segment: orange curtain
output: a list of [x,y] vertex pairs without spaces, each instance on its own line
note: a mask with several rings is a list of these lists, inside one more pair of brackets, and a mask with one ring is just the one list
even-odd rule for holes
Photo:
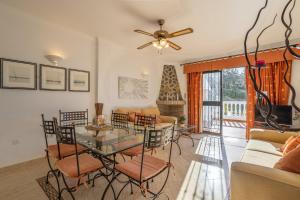
[[[269,98],[272,104],[277,105],[287,105],[289,98],[289,90],[288,86],[284,83],[284,74],[286,69],[286,65],[284,61],[279,62],[271,63],[261,70],[261,80],[262,78],[261,86],[261,90],[266,91]],[[254,87],[249,74],[248,69],[246,69],[246,73],[247,95],[247,119],[246,121],[247,125],[247,129],[246,134],[248,140],[249,137],[249,130],[254,127],[255,110],[256,94]],[[287,75],[289,83],[291,79],[291,66]],[[256,80],[258,84],[258,72],[256,71]],[[289,61],[289,65],[292,66],[292,61]]]
[[200,123],[202,120],[202,73],[195,72],[197,73],[191,73],[187,74],[187,83],[188,103],[188,124],[191,125],[195,125],[196,127],[195,132],[198,133],[202,131],[201,128]]

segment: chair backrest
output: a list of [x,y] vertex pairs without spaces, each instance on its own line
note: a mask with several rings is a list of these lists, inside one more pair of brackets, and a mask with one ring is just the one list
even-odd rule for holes
[[144,127],[148,127],[146,128],[151,129],[155,130],[156,116],[144,115],[139,114],[135,114],[134,124],[134,128],[136,132],[142,132],[144,131]]
[[61,144],[65,144],[74,145],[76,160],[77,170],[77,174],[79,177],[80,173],[80,170],[78,154],[77,143],[76,139],[75,126],[73,125],[63,126],[59,126],[57,120],[57,118],[53,118],[54,128],[56,136],[58,146],[59,158],[60,160],[62,157],[60,151],[60,146]]
[[61,126],[78,125],[88,125],[88,109],[84,110],[86,111],[80,111],[64,112],[60,110],[59,111],[59,125]]
[[[156,130],[144,128],[144,137],[143,148],[141,156],[141,160],[140,179],[140,183],[144,182],[143,181],[142,178],[144,159],[145,149],[150,149],[157,148],[163,145],[162,136],[163,138],[164,130]],[[167,163],[170,163],[171,159],[172,153],[173,142],[170,142],[170,148],[169,153],[167,158],[165,158]],[[169,128],[171,132],[171,138],[173,141],[174,133],[174,125],[173,125],[170,127]]]
[[69,144],[74,144],[75,142],[75,137],[74,139],[75,131],[75,126],[71,124],[72,125],[63,126],[59,126],[58,123],[57,118],[53,118],[53,120],[54,128],[57,140],[58,143]]
[[120,113],[112,112],[111,117],[111,124],[113,128],[128,129],[129,125],[129,114]]
[[46,145],[46,148],[48,148],[48,135],[55,135],[55,130],[53,129],[55,129],[53,121],[47,120],[45,120],[44,115],[45,114],[41,114],[42,120],[42,125],[44,133]]

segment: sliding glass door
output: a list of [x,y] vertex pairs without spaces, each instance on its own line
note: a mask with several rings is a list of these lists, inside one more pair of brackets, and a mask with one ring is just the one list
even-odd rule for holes
[[213,71],[209,72],[205,72],[203,75],[202,85],[203,89],[203,97],[202,118],[202,124],[203,132],[215,133],[220,134],[222,133],[222,78],[222,71]]

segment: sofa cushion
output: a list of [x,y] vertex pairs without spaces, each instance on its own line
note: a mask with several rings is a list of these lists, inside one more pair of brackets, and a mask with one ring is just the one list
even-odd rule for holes
[[260,151],[246,150],[243,156],[241,161],[247,163],[258,165],[266,167],[273,168],[274,164],[280,160],[283,157],[272,154],[261,152]]
[[282,152],[279,151],[279,148],[283,145],[279,143],[267,142],[268,141],[254,140],[254,139],[249,141],[246,147],[247,150],[257,151],[266,153],[273,154],[278,156],[282,156],[283,155]]
[[118,107],[115,111],[115,112],[120,113],[126,114],[129,113],[141,113],[141,108],[132,108],[128,107],[128,108],[123,107],[123,109],[121,106],[119,109]]
[[283,170],[300,174],[300,158],[299,160],[300,154],[300,146],[299,144],[296,148],[291,151],[277,162],[274,167],[275,168]]
[[141,113],[144,115],[151,115],[160,116],[160,112],[158,108],[156,107],[150,107],[146,108],[142,108],[141,110]]

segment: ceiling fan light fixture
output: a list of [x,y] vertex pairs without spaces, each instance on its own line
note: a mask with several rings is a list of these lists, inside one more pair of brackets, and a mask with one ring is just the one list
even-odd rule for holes
[[165,39],[159,39],[159,40],[152,42],[152,44],[155,48],[159,49],[168,48],[169,46],[169,44],[167,40]]
[[149,42],[138,47],[137,49],[141,50],[142,49],[151,45],[159,50],[170,47],[173,49],[178,50],[176,51],[183,49],[178,45],[169,40],[171,38],[177,37],[179,36],[188,34],[193,33],[193,29],[191,28],[187,28],[171,33],[169,33],[165,30],[162,27],[164,23],[164,20],[158,20],[158,23],[160,27],[161,28],[153,33],[153,34],[142,30],[136,29],[134,32],[153,37],[155,40],[156,41]]

